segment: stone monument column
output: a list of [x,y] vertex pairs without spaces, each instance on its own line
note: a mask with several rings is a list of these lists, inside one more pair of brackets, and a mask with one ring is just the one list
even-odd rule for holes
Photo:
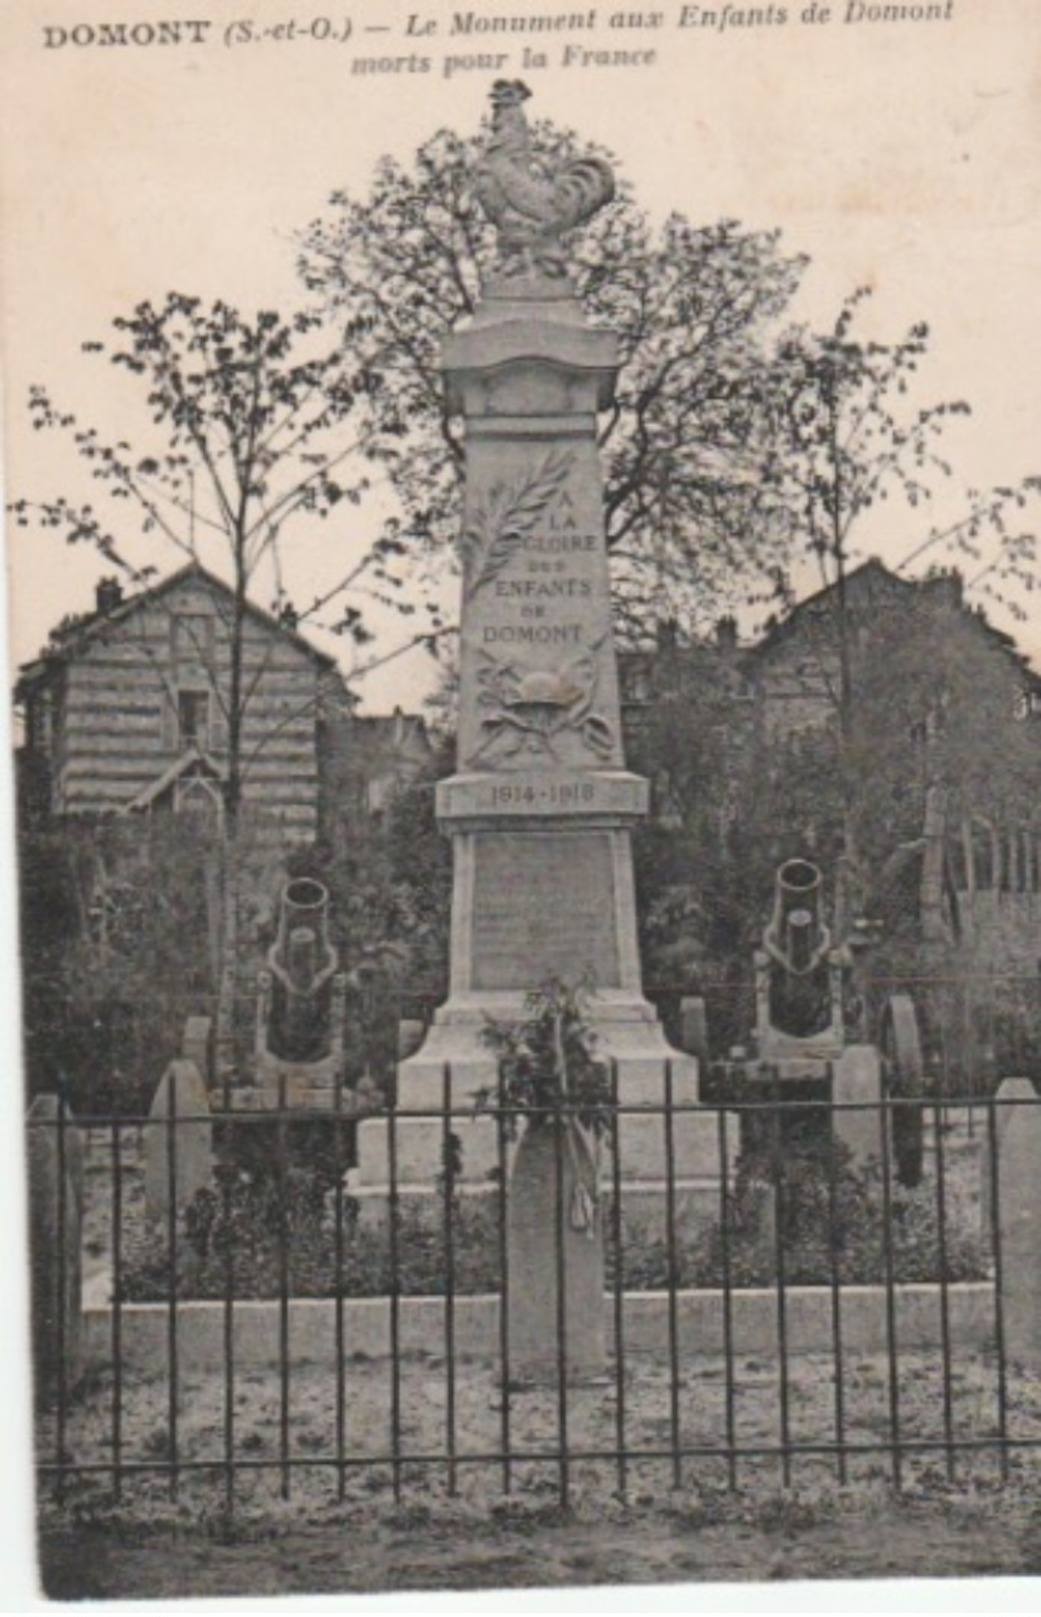
[[[529,173],[522,85],[495,86],[492,134],[474,181],[500,236],[500,266],[473,318],[445,341],[442,360],[448,408],[464,417],[466,438],[458,772],[438,786],[437,815],[453,849],[450,992],[421,1048],[399,1068],[399,1107],[436,1107],[442,1102],[444,1065],[451,1064],[456,1105],[495,1076],[481,1033],[488,1017],[517,1017],[526,992],[551,977],[594,985],[590,1009],[603,1053],[617,1059],[622,1104],[662,1103],[664,1061],[673,1058],[675,1100],[696,1100],[697,1062],[670,1050],[641,986],[632,870],[631,829],[647,813],[648,784],[624,768],[596,417],[611,404],[618,362],[615,334],[591,328],[567,280],[559,244],[561,214],[579,224],[614,194],[610,169],[598,158],[572,160],[555,176]],[[664,1177],[661,1116],[623,1121],[623,1168],[639,1177]],[[537,213],[540,186],[545,188],[544,218]],[[690,1120],[676,1119],[678,1143]]]
[[428,1074],[439,1090],[442,1064],[450,1060],[461,1081],[487,1079],[489,1061],[480,1035],[486,1016],[516,1016],[525,991],[551,976],[595,984],[594,1015],[613,1054],[667,1055],[655,1014],[641,994],[629,835],[647,808],[647,783],[624,770],[596,431],[597,412],[611,401],[617,360],[614,335],[590,329],[568,287],[541,277],[491,285],[469,329],[456,331],[445,344],[444,365],[449,407],[462,413],[466,424],[466,477],[458,773],[438,786],[437,818],[453,842],[451,989],[423,1048],[404,1067],[399,1095],[430,1097]]

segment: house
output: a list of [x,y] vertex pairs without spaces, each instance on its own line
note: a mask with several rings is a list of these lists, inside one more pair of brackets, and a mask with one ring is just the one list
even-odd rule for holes
[[[235,598],[230,588],[194,562],[154,586],[126,597],[114,578],[98,584],[95,611],[61,625],[40,657],[20,668],[15,694],[25,726],[20,771],[30,814],[60,817],[117,813],[222,815],[229,754],[229,716]],[[241,621],[241,769],[243,806],[290,843],[311,840],[317,827],[319,791],[318,719],[322,711],[350,711],[351,701],[333,660],[313,647],[292,628],[248,602]]]
[[394,797],[433,766],[435,751],[422,716],[404,713],[399,706],[391,715],[366,716],[350,712],[332,716],[322,725],[320,821],[328,836],[359,826],[377,824],[385,815]]
[[[944,622],[955,622],[959,634],[967,633],[1007,684],[1010,712],[1041,713],[1041,680],[1030,668],[1011,637],[990,625],[982,613],[964,603],[962,579],[956,571],[940,572],[915,581],[894,573],[873,557],[851,571],[844,580],[842,613],[852,653],[876,653],[879,642],[878,626],[895,617],[916,622],[919,632],[942,634]],[[742,652],[741,669],[756,698],[766,736],[772,741],[815,729],[833,720],[839,697],[839,588],[834,582],[799,602],[784,617],[770,621],[765,634]]]
[[[880,765],[872,786],[882,818],[893,821],[895,846],[883,880],[895,904],[909,897],[924,939],[954,944],[967,972],[1036,972],[1041,964],[1041,719],[1041,681],[1010,638],[965,602],[957,572],[906,580],[873,558],[846,575],[841,606],[836,584],[818,591],[772,622],[753,644],[738,646],[733,620],[723,620],[714,639],[680,643],[674,630],[666,630],[654,651],[623,656],[620,669],[628,756],[637,766],[657,716],[659,734],[670,732],[669,709],[678,701],[694,704],[719,734],[711,748],[697,735],[698,765],[736,778],[728,815],[740,811],[742,763],[758,754],[792,777],[813,766],[813,739],[838,726],[841,701],[840,634],[844,634],[861,711],[857,741]],[[685,757],[675,757],[652,780],[652,810],[664,828],[677,821],[675,780],[688,776],[687,805],[703,789]],[[816,818],[812,780],[802,794],[809,820]]]

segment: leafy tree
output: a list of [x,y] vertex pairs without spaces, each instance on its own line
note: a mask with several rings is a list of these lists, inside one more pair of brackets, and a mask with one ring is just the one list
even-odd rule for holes
[[59,828],[29,823],[20,827],[21,929],[26,1067],[29,1093],[54,1089],[61,1077],[68,1081],[75,1111],[145,1110],[158,1076],[157,1052],[176,1050],[187,1012],[211,1005],[217,971],[208,945],[212,851],[191,816],[134,823],[111,817],[85,818]]
[[250,595],[266,589],[275,611],[290,628],[336,607],[333,627],[357,647],[372,639],[364,611],[369,599],[394,600],[400,545],[391,535],[349,536],[340,577],[318,598],[301,606],[288,595],[283,568],[286,534],[292,523],[325,521],[341,504],[357,506],[367,482],[358,468],[356,438],[345,426],[356,397],[342,350],[327,347],[314,317],[301,313],[286,319],[269,310],[249,318],[228,305],[171,292],[159,306],[146,301],[115,321],[116,342],[83,345],[138,379],[153,422],[149,443],[135,450],[123,439],[113,441],[56,404],[43,386],[31,389],[30,410],[35,428],[67,434],[97,487],[98,504],[73,502],[66,497],[12,502],[16,521],[59,531],[69,543],[88,545],[135,583],[148,582],[155,566],[136,557],[155,554],[156,540],[183,559],[209,561],[230,580],[232,602],[225,615],[227,670],[213,664],[210,683],[226,729],[223,790],[223,970],[218,1012],[220,1039],[227,1042],[233,996],[240,889],[239,852],[243,787],[257,750],[243,745],[244,719],[264,672],[244,666],[244,635]]
[[[572,282],[591,322],[618,332],[622,364],[616,401],[600,424],[606,523],[620,630],[637,631],[656,616],[686,614],[733,590],[734,579],[769,556],[777,522],[757,471],[762,451],[761,368],[771,327],[798,285],[804,261],[782,255],[778,232],[747,232],[731,221],[699,229],[675,213],[656,230],[623,184],[614,200],[577,233],[572,255]],[[339,192],[301,238],[301,274],[354,355],[353,384],[366,457],[387,470],[400,507],[383,528],[386,539],[421,546],[433,567],[453,552],[464,451],[459,424],[447,415],[438,363],[442,337],[477,308],[482,281],[495,261],[495,237],[474,194],[470,173],[481,143],[442,130],[420,148],[411,166],[385,158],[366,197]],[[532,126],[533,150],[542,159],[559,162],[581,149],[574,134],[542,122]]]

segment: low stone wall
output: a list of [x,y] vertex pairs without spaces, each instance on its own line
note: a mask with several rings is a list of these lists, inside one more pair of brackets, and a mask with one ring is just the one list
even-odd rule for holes
[[[220,1302],[180,1302],[176,1309],[177,1351],[182,1373],[222,1373],[225,1353],[225,1311]],[[160,1374],[168,1363],[171,1313],[163,1304],[125,1304],[119,1312],[123,1371]],[[833,1297],[829,1287],[790,1287],[784,1292],[787,1353],[794,1355],[832,1351],[834,1344]],[[233,1313],[233,1346],[236,1369],[276,1369],[280,1362],[281,1312],[278,1301],[236,1302]],[[289,1354],[294,1366],[336,1364],[336,1302],[328,1299],[291,1299],[287,1307]],[[884,1353],[888,1342],[887,1293],[883,1286],[843,1287],[840,1296],[840,1325],[843,1354]],[[778,1293],[773,1289],[731,1291],[731,1337],[734,1356],[775,1355],[779,1352]],[[724,1353],[724,1295],[719,1290],[676,1294],[677,1347],[685,1360]],[[917,1284],[893,1288],[897,1351],[939,1349],[942,1341],[942,1291],[937,1284]],[[993,1346],[995,1310],[992,1282],[952,1284],[946,1289],[951,1348],[979,1351]],[[460,1358],[494,1358],[499,1352],[499,1305],[495,1296],[457,1297],[454,1304],[454,1352]],[[391,1312],[388,1298],[345,1299],[342,1305],[345,1352],[375,1358],[388,1357],[391,1350]],[[669,1349],[669,1299],[664,1292],[625,1294],[623,1329],[626,1354],[664,1353]],[[439,1352],[445,1345],[445,1304],[442,1298],[406,1297],[399,1302],[399,1352]],[[85,1354],[91,1366],[102,1368],[112,1360],[112,1310],[109,1306],[88,1308],[85,1319]],[[613,1298],[606,1302],[606,1321],[612,1318]]]

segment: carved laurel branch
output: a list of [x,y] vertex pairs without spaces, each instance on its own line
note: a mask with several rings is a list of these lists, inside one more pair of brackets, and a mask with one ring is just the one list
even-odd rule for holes
[[464,571],[464,593],[469,598],[505,568],[523,539],[531,532],[548,503],[565,481],[570,471],[573,458],[571,454],[550,451],[526,473],[508,483],[495,483],[475,505],[469,525],[462,536],[461,549]]

